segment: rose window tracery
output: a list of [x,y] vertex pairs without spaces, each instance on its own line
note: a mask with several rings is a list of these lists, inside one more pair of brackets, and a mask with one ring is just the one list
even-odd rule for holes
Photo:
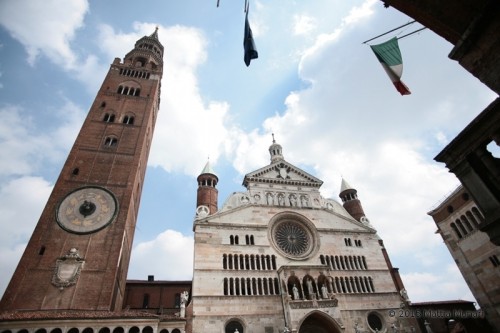
[[288,254],[296,256],[300,256],[306,253],[309,248],[310,243],[310,239],[309,235],[305,229],[300,225],[296,223],[290,222],[285,222],[279,224],[276,228],[275,233],[275,237],[276,243],[281,250]]

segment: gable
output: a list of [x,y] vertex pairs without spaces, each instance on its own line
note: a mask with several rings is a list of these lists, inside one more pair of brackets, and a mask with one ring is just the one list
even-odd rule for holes
[[283,160],[277,162],[247,174],[244,178],[243,185],[248,188],[249,183],[266,183],[290,185],[312,187],[319,188],[323,183],[322,181],[297,167]]

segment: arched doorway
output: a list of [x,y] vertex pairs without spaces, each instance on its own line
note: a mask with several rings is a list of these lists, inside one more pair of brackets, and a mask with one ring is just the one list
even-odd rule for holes
[[302,322],[299,329],[298,333],[341,333],[340,329],[336,322],[329,316],[319,311],[316,311],[309,314]]

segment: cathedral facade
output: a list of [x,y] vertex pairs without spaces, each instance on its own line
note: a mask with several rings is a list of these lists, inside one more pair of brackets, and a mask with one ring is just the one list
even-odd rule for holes
[[218,210],[214,212],[218,178],[208,164],[199,177],[197,211],[194,226],[195,239],[194,260],[194,272],[191,303],[193,332],[267,332],[320,332],[383,332],[393,328],[410,330],[412,322],[396,320],[394,314],[409,301],[396,269],[392,267],[381,240],[365,215],[355,190],[343,179],[340,196],[344,204],[322,197],[319,190],[323,182],[285,160],[281,146],[274,141],[269,150],[272,163],[246,175],[243,181],[246,191],[233,193]]

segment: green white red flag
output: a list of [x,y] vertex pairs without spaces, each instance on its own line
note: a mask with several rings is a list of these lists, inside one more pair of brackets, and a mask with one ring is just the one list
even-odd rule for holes
[[407,95],[411,94],[411,93],[407,86],[400,79],[402,75],[403,67],[402,58],[398,43],[396,36],[386,42],[376,45],[369,45],[391,80],[398,91],[403,95]]

